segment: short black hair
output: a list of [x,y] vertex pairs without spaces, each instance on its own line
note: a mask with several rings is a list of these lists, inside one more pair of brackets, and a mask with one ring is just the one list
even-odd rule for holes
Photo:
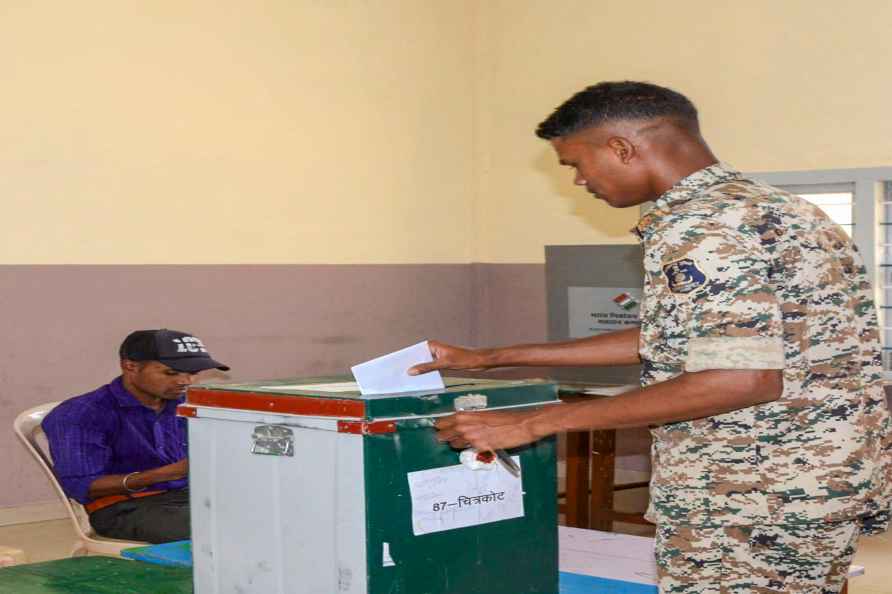
[[617,120],[650,119],[661,117],[675,118],[684,126],[695,131],[699,130],[697,110],[691,101],[681,94],[671,89],[645,82],[625,81],[602,82],[584,89],[559,106],[549,117],[539,124],[535,132],[538,137],[548,140],[569,135],[586,128]]
[[153,353],[157,350],[155,344],[155,334],[158,330],[138,330],[130,333],[124,340],[119,348],[119,355],[122,360],[126,359],[130,360],[141,361],[157,359],[157,353],[154,357],[147,355]]

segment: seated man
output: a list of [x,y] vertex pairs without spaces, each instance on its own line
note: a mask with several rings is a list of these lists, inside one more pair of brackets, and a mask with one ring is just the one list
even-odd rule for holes
[[212,359],[200,340],[184,332],[162,329],[136,331],[127,336],[120,348],[121,376],[96,390],[63,402],[47,415],[42,424],[54,463],[54,471],[67,495],[85,505],[91,524],[98,534],[109,537],[158,543],[190,538],[188,484],[187,436],[185,419],[176,417],[176,407],[183,399],[186,389],[200,371],[215,368],[226,371],[229,367]]

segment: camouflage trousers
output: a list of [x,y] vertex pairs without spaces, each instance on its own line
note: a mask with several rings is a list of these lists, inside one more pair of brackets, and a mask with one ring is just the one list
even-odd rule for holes
[[836,594],[841,590],[861,531],[861,521],[851,521],[780,526],[736,526],[717,528],[706,528],[664,524],[656,528],[656,555],[660,593],[737,594],[765,593],[808,594]]

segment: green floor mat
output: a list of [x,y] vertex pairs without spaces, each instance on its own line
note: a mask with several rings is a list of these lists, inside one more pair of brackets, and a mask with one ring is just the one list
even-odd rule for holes
[[14,566],[0,569],[0,594],[192,594],[192,572],[189,568],[167,567],[108,557],[79,557],[47,562]]

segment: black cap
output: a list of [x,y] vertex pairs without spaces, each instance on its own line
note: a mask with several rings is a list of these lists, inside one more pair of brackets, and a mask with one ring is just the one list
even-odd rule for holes
[[230,367],[212,359],[202,341],[188,333],[165,329],[156,330],[141,330],[135,331],[128,335],[121,345],[119,352],[121,359],[126,359],[134,361],[158,361],[177,371],[191,373],[214,368],[224,371],[229,371]]

